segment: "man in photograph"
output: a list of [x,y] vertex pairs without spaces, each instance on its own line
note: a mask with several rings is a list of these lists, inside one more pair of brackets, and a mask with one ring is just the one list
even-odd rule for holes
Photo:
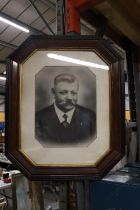
[[78,96],[79,84],[76,78],[73,74],[65,73],[57,75],[54,79],[54,86],[52,89],[52,93],[54,97],[54,103],[51,105],[35,113],[35,129],[36,139],[41,142],[46,143],[48,142],[53,144],[74,145],[87,141],[93,137],[96,133],[96,116],[94,112],[88,109],[77,104]]

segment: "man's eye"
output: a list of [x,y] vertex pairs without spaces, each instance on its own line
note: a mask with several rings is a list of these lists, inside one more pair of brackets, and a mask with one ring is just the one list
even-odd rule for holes
[[77,93],[73,91],[71,93],[72,95],[76,95]]
[[59,93],[63,95],[67,94],[67,91],[62,91]]

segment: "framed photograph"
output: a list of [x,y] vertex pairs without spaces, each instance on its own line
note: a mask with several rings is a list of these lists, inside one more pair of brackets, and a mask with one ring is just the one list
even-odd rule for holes
[[61,181],[50,181],[52,180],[44,181],[39,181],[37,182],[28,180],[23,174],[19,173],[17,174],[12,174],[12,191],[13,205],[13,209],[16,210],[34,209],[38,207],[39,210],[39,208],[45,210],[47,209],[58,210],[62,208],[66,210],[68,205],[67,202],[67,196],[68,198],[67,189],[67,182]]
[[63,36],[31,36],[9,57],[7,67],[7,73],[8,77],[7,81],[6,120],[6,153],[9,159],[27,176],[35,179],[60,178],[81,178],[86,176],[95,179],[101,177],[111,169],[122,157],[124,150],[124,85],[123,58],[102,40],[97,40],[92,37],[84,36],[75,37]]
[[13,203],[13,209],[16,210],[34,209],[36,209],[36,208],[45,210],[43,194],[43,185],[41,181],[29,181],[23,174],[19,173],[17,174],[12,174],[12,185]]
[[29,192],[30,192],[29,186],[29,182],[27,178],[25,177],[20,173],[16,174],[13,174],[12,177],[12,186],[13,202],[13,208],[16,210],[20,210],[31,209],[31,197]]
[[49,181],[44,181],[40,182],[42,183],[43,196],[44,210],[47,209],[58,210],[62,209],[64,210],[68,209],[69,204],[68,200],[69,196],[68,191],[67,181],[55,181],[47,180]]

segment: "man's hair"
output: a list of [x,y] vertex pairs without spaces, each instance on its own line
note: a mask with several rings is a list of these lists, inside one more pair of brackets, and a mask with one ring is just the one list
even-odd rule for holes
[[60,82],[65,82],[72,83],[76,81],[78,85],[78,83],[77,79],[73,74],[64,73],[57,75],[54,79],[54,87],[56,85]]

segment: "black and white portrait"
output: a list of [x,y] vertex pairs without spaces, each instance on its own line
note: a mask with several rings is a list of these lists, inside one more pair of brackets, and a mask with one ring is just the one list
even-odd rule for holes
[[42,68],[36,75],[35,78],[35,136],[36,140],[40,142],[43,146],[56,147],[62,146],[66,147],[71,146],[78,146],[82,145],[86,146],[92,142],[96,137],[96,78],[95,74],[86,67],[72,66],[49,66]]

